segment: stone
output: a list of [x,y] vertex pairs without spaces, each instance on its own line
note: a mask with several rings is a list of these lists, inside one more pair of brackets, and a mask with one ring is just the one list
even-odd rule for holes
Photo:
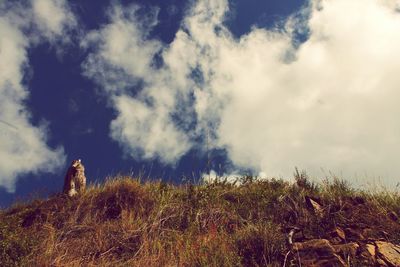
[[305,199],[307,206],[314,214],[315,215],[319,217],[322,217],[324,212],[323,206],[319,203],[318,202],[317,200],[307,196],[306,195]]
[[379,258],[377,258],[376,262],[379,267],[389,267],[387,263],[383,260]]
[[296,250],[301,251],[313,249],[313,250],[317,250],[325,252],[330,252],[328,253],[334,252],[334,250],[332,246],[328,240],[326,239],[314,239],[312,240],[307,241],[303,242],[297,242],[293,243],[293,248]]
[[375,266],[376,262],[377,264],[376,254],[376,250],[375,245],[371,244],[366,244],[361,246],[359,255],[358,255],[359,257],[362,261],[365,266]]
[[340,254],[341,255],[345,258],[347,258],[347,256],[354,257],[352,258],[356,257],[357,251],[358,250],[360,246],[355,242],[352,242],[344,244],[336,245],[333,246],[336,253]]
[[375,258],[376,256],[376,249],[374,245],[372,244],[366,244],[366,246],[365,247],[367,251],[368,251],[371,256]]
[[342,266],[347,266],[343,259],[335,253],[335,249],[327,239],[314,239],[302,243],[298,242],[293,243],[293,249],[300,260],[302,266],[326,267],[335,266],[339,267]]
[[80,159],[76,160],[73,160],[69,168],[68,169],[64,179],[64,183],[63,192],[69,196],[71,197],[80,193],[84,192],[86,187],[86,182],[85,169]]
[[301,266],[314,267],[346,267],[348,266],[338,255],[334,254],[328,257],[321,257],[301,258]]
[[400,266],[400,246],[388,242],[382,241],[376,241],[375,243],[379,258],[380,258],[386,262],[390,266]]
[[336,227],[333,231],[329,233],[329,239],[332,244],[339,244],[345,242],[346,238],[345,232],[339,227]]

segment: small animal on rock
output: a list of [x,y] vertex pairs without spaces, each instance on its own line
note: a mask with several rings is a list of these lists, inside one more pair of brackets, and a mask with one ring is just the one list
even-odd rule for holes
[[85,190],[86,184],[86,178],[84,172],[84,167],[80,159],[76,160],[73,160],[70,167],[68,168],[66,176],[65,176],[63,192],[69,196],[71,197],[79,193],[81,193]]

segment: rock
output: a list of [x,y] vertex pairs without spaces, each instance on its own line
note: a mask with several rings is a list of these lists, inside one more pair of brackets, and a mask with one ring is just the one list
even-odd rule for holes
[[334,252],[334,250],[332,246],[328,240],[326,239],[314,239],[312,240],[307,241],[303,242],[297,242],[293,243],[293,247],[295,250],[302,251],[313,249],[314,250],[318,249],[317,250],[325,252],[330,252],[328,253]]
[[293,248],[296,254],[300,260],[301,266],[327,267],[332,266],[347,266],[343,259],[335,253],[335,250],[328,240],[324,239],[315,239],[304,242],[300,243],[300,242],[293,243]]
[[69,168],[68,169],[64,179],[64,183],[63,192],[69,196],[71,197],[76,195],[85,191],[86,183],[85,169],[80,159],[76,159],[78,160],[73,160]]
[[389,266],[400,266],[400,247],[399,245],[395,245],[391,243],[382,241],[376,241],[375,243],[379,258],[383,260],[384,262],[388,263]]
[[317,201],[317,200],[310,197],[306,196],[305,199],[307,207],[313,212],[315,216],[322,217],[324,212],[323,206]]
[[379,258],[377,258],[376,262],[379,267],[388,267],[387,263],[383,260]]
[[374,258],[376,257],[376,249],[374,245],[370,244],[366,244],[366,246],[365,247],[369,254]]
[[360,247],[358,256],[365,267],[366,266],[375,266],[377,262],[376,255],[376,249],[374,244],[365,244]]
[[337,253],[344,257],[342,258],[347,258],[347,256],[353,257],[353,258],[355,257],[360,246],[355,242],[351,242],[351,243],[336,245],[333,246],[335,250],[336,254]]
[[329,233],[329,239],[332,244],[339,244],[345,242],[346,238],[345,233],[340,227],[336,227],[333,231]]

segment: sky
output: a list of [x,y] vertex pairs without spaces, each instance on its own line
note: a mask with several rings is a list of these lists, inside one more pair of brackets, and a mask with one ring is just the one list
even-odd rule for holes
[[295,167],[304,170],[315,179],[337,176],[358,187],[377,185],[398,190],[399,177],[400,125],[399,115],[400,83],[400,0],[189,0],[136,1],[42,0],[0,1],[0,206],[5,207],[16,201],[61,192],[65,172],[73,159],[82,158],[89,183],[98,183],[109,177],[126,174],[179,183],[217,175],[231,177],[242,174],[292,179]]

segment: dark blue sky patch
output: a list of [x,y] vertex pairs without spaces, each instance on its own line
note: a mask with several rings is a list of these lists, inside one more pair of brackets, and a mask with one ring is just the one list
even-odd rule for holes
[[78,19],[80,23],[80,27],[81,27],[85,30],[92,30],[97,29],[101,25],[107,22],[108,18],[105,15],[113,2],[116,2],[112,0],[98,0],[94,3],[93,1],[89,0],[73,0],[69,2],[70,6],[72,10]]
[[183,131],[188,133],[193,131],[196,127],[197,122],[196,117],[197,116],[194,110],[194,97],[192,93],[188,95],[178,95],[175,106],[176,106],[172,114],[170,114],[172,122],[176,125],[179,130]]
[[[197,137],[199,146],[191,148],[175,165],[166,165],[156,158],[148,160],[133,159],[124,153],[124,148],[110,137],[110,124],[118,115],[111,106],[109,96],[100,85],[124,81],[115,89],[134,98],[146,85],[119,69],[109,65],[110,71],[105,73],[110,76],[98,76],[98,81],[89,79],[83,72],[88,55],[97,48],[88,46],[85,50],[80,45],[80,40],[88,31],[100,29],[110,21],[109,14],[111,6],[118,2],[107,0],[93,1],[92,0],[67,1],[78,22],[78,29],[72,32],[70,42],[64,43],[42,40],[28,48],[28,68],[24,73],[24,83],[29,90],[30,96],[26,99],[27,109],[32,113],[31,121],[33,125],[40,125],[45,121],[48,128],[48,145],[52,148],[63,146],[67,158],[66,165],[58,174],[22,174],[17,181],[15,194],[7,193],[0,187],[0,206],[7,206],[16,198],[25,198],[34,192],[41,196],[52,194],[61,190],[66,169],[73,159],[81,158],[86,168],[88,182],[102,182],[105,177],[117,174],[139,174],[147,177],[160,178],[178,183],[185,177],[197,181],[205,171],[215,170],[221,175],[237,170],[229,159],[225,149],[212,149],[207,147],[207,142],[202,135]],[[278,1],[235,0],[230,3],[231,11],[227,16],[226,24],[235,37],[239,37],[249,32],[252,26],[267,28],[274,28],[304,4],[304,0]],[[155,1],[142,0],[138,1],[121,2],[124,7],[134,3],[141,6],[137,14],[142,22],[151,13],[157,10],[157,23],[145,38],[159,40],[165,45],[172,42],[192,1],[176,0]],[[192,94],[187,98],[179,99],[176,114],[171,114],[173,122],[183,131],[192,131],[197,123],[193,110],[187,109],[194,100]],[[199,86],[204,85],[203,73],[197,68],[191,72],[191,79]],[[162,56],[159,52],[153,59],[153,68],[158,69],[163,66]],[[184,104],[179,108],[179,101],[189,101]],[[31,35],[35,29],[27,28]],[[210,125],[213,129],[219,125]],[[215,132],[210,132],[210,139]]]
[[238,38],[244,34],[248,33],[252,27],[271,29],[280,28],[289,16],[299,10],[306,2],[305,0],[270,0],[266,1],[254,0],[230,0],[230,13],[227,17],[226,24],[231,32]]

